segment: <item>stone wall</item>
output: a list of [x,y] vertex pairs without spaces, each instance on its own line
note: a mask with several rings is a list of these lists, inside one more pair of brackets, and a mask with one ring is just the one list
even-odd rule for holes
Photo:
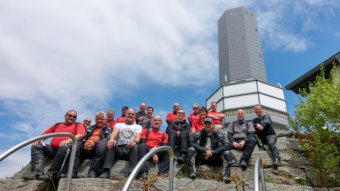
[[[298,140],[293,138],[279,137],[277,144],[280,154],[282,166],[277,169],[272,168],[272,160],[269,151],[259,151],[256,146],[249,164],[251,166],[245,170],[238,167],[233,167],[231,175],[233,182],[229,184],[225,184],[221,180],[222,165],[214,168],[204,165],[197,167],[199,178],[195,180],[189,179],[187,173],[186,166],[181,166],[175,162],[175,166],[174,173],[176,177],[174,180],[174,190],[224,190],[228,189],[253,190],[254,169],[254,165],[256,158],[260,157],[263,161],[267,185],[267,190],[282,190],[286,191],[293,190],[340,190],[340,180],[332,180],[330,189],[324,188],[314,188],[319,185],[318,179],[313,172],[311,163],[304,155],[303,151],[299,148],[299,144]],[[90,160],[85,160],[81,167],[77,179],[73,179],[71,185],[71,190],[121,190],[126,180],[128,163],[125,161],[118,161],[111,170],[111,179],[92,179],[86,178]],[[23,181],[22,174],[29,169],[29,164],[9,179],[4,179],[0,180],[0,190],[55,190],[56,187],[59,190],[65,190],[66,179],[61,179],[58,186],[40,181]],[[152,185],[150,190],[168,190],[168,179],[163,177],[158,177]],[[144,182],[140,180],[134,182],[130,190],[143,190]],[[157,167],[151,161],[149,175],[157,174]],[[233,152],[239,160],[242,152],[233,150]],[[49,163],[45,169],[48,168]]]

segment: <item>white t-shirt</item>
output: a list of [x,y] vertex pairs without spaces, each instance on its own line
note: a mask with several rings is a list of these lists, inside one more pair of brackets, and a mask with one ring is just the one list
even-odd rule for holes
[[141,133],[142,131],[142,126],[135,124],[129,125],[125,123],[117,123],[114,127],[119,129],[119,132],[117,136],[117,145],[122,145],[129,144],[130,141],[134,141],[136,136],[136,133]]

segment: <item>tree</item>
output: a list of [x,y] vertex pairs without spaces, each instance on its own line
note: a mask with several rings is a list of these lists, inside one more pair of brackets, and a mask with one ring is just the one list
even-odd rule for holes
[[291,125],[296,131],[303,132],[305,136],[300,136],[301,147],[310,157],[314,166],[324,178],[330,173],[338,173],[340,166],[340,89],[340,77],[336,72],[336,67],[333,62],[334,66],[330,73],[330,79],[325,78],[325,72],[323,67],[321,67],[321,73],[317,76],[315,81],[310,83],[308,89],[304,89],[300,90],[302,97],[299,98],[299,104],[295,106],[294,116],[291,121]]

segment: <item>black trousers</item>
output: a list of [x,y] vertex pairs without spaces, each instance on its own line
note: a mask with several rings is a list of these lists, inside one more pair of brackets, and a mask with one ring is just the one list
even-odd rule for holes
[[187,154],[188,149],[189,133],[187,132],[180,132],[179,136],[177,136],[177,132],[171,132],[169,135],[168,145],[174,150],[175,150],[175,146],[178,145],[180,150],[180,153],[183,154]]
[[[167,173],[169,170],[169,163],[170,165],[169,155],[168,151],[161,151],[155,154],[158,156],[159,162],[158,160],[158,165],[159,173]],[[138,161],[140,161],[150,150],[150,149],[147,144],[143,143],[138,146]],[[141,173],[146,172],[148,172],[148,167],[147,162],[140,170]]]
[[135,166],[136,166],[138,157],[138,146],[137,144],[132,147],[130,147],[126,145],[121,145],[113,147],[112,149],[106,150],[105,158],[103,168],[106,169],[111,169],[113,165],[114,160],[118,159],[125,160],[129,161],[129,173],[131,173]]
[[222,163],[223,162],[221,157],[226,160],[226,164],[224,168],[224,175],[229,176],[230,176],[231,169],[232,165],[232,161],[236,161],[236,159],[232,152],[228,150],[224,150],[219,153],[213,153],[213,155],[206,160],[205,158],[206,154],[207,153],[198,150],[193,147],[189,147],[188,150],[188,169],[189,173],[196,173],[196,169],[195,166],[196,164],[200,164],[217,165]]
[[268,145],[269,149],[271,152],[274,159],[277,158],[279,158],[279,153],[276,146],[275,145],[277,141],[277,139],[276,135],[262,135],[261,132],[256,131],[256,133],[261,141],[264,145]]
[[[65,146],[61,146],[56,149],[50,145],[48,145],[48,144],[44,146],[40,143],[39,145],[31,147],[31,171],[35,171],[37,175],[41,175],[40,176],[44,174],[44,158],[47,157],[53,159],[52,165],[48,171],[49,174],[52,173],[52,175],[57,175],[60,171],[66,155],[68,152],[71,153],[71,151],[72,145],[70,144]],[[68,167],[69,161],[69,157],[65,164],[66,170]],[[77,173],[77,171],[74,165],[73,173]],[[76,157],[79,157],[79,153],[76,152]],[[77,148],[79,148],[79,143],[78,141]]]
[[[234,139],[235,142],[239,143],[244,140],[245,140],[245,144],[241,150],[243,150],[242,157],[241,155],[240,161],[244,160],[245,161],[248,163],[252,153],[256,145],[256,141],[255,137],[252,137],[247,140],[240,138],[242,139]],[[231,143],[230,147],[232,146],[232,147],[233,148],[229,148],[230,150],[233,149],[238,149],[234,147],[232,145]]]
[[74,165],[77,173],[81,162],[82,161],[86,159],[92,159],[89,171],[95,171],[96,173],[100,173],[102,172],[102,168],[105,157],[106,150],[106,146],[108,141],[107,139],[104,139],[102,140],[97,141],[95,147],[91,150],[85,150],[83,144],[80,145],[79,149],[77,149],[78,155],[80,157],[77,157],[76,156]]

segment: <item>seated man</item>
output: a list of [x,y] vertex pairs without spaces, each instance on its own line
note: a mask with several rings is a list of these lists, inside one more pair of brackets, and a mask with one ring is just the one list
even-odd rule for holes
[[103,167],[103,172],[100,176],[100,178],[109,178],[110,174],[110,170],[112,167],[115,159],[121,159],[129,161],[129,175],[137,164],[138,151],[138,147],[137,143],[139,143],[142,130],[141,126],[134,123],[135,117],[135,111],[132,107],[126,111],[126,121],[123,123],[117,123],[115,126],[113,131],[107,144],[107,151],[105,155],[105,159]]
[[[275,145],[277,140],[276,134],[274,129],[272,126],[272,121],[269,115],[263,115],[262,112],[262,108],[259,104],[254,107],[254,112],[256,113],[257,117],[253,119],[253,124],[255,128],[255,133],[261,141],[263,144],[268,145],[269,148],[272,154],[273,160],[273,165],[276,167],[280,166],[280,160],[279,153]],[[262,146],[263,148],[263,145],[259,146],[261,147]]]
[[216,127],[219,129],[220,128],[223,126],[223,122],[222,121],[225,117],[224,113],[220,112],[217,112],[217,103],[215,102],[211,102],[211,111],[208,112],[207,116],[208,118],[212,118]]
[[116,123],[124,123],[126,119],[126,111],[129,109],[128,106],[123,106],[121,110],[122,112],[122,114],[120,118],[119,116],[116,120]]
[[[175,121],[176,120],[178,116],[177,117],[177,112],[180,108],[180,105],[178,103],[174,103],[173,107],[173,111],[172,113],[168,113],[166,119],[167,124],[170,125],[170,123]],[[185,119],[186,119],[185,115],[184,118]]]
[[[65,157],[67,152],[71,147],[72,140],[68,137],[53,137],[50,145],[43,142],[45,140],[39,140],[33,143],[31,149],[31,171],[27,174],[24,175],[24,179],[38,179],[46,181],[51,178],[56,179],[60,171]],[[75,123],[77,116],[77,112],[73,110],[69,110],[65,115],[65,123],[56,123],[42,134],[59,133],[71,133],[75,136],[78,141],[82,139],[85,135],[85,130],[84,126],[80,123]],[[44,157],[54,158],[54,159],[50,168],[46,174],[44,174]],[[71,175],[76,177],[76,174]]]
[[107,125],[111,127],[115,127],[114,126],[117,122],[114,120],[115,114],[114,110],[111,109],[107,111],[107,115],[106,124]]
[[92,159],[89,171],[88,172],[88,178],[94,178],[99,176],[101,172],[105,155],[107,142],[112,132],[112,127],[106,125],[105,112],[97,112],[95,118],[96,125],[86,127],[86,135],[82,142],[77,150],[80,154],[77,155],[81,157],[76,157],[74,165],[77,173],[80,165],[80,160],[91,158]]
[[137,125],[141,119],[142,120],[143,117],[146,116],[145,109],[146,111],[146,104],[145,103],[141,103],[140,106],[140,111],[136,113],[136,118],[135,118]]
[[146,116],[143,116],[138,123],[138,124],[142,126],[142,129],[149,128],[147,129],[151,128],[152,124],[153,114],[153,107],[149,106],[147,109],[147,111]]
[[186,158],[187,158],[187,153],[189,134],[191,129],[190,124],[186,122],[186,119],[184,119],[185,113],[186,112],[182,109],[178,109],[177,114],[178,118],[167,127],[167,131],[166,131],[169,136],[169,146],[173,148],[173,150],[175,150],[175,146],[178,145],[180,150],[180,157],[177,159],[179,163],[184,163]]
[[233,153],[228,150],[225,145],[225,141],[224,137],[220,133],[216,131],[215,126],[211,118],[207,118],[204,122],[205,128],[195,134],[194,135],[193,141],[191,145],[188,150],[188,167],[189,175],[191,179],[196,179],[196,170],[195,166],[196,162],[204,162],[210,164],[216,164],[216,160],[223,156],[227,163],[224,170],[223,179],[225,183],[230,183],[230,178],[229,178],[232,165],[233,166],[238,166],[237,161]]
[[83,126],[85,127],[90,126],[91,122],[91,119],[88,117],[86,117],[83,121]]
[[240,164],[241,168],[247,168],[248,163],[252,153],[256,144],[256,141],[254,135],[255,130],[253,126],[250,122],[246,122],[244,119],[245,115],[244,111],[240,108],[237,112],[237,119],[239,120],[230,123],[228,127],[227,134],[229,140],[232,145],[232,148],[242,150],[244,150],[240,159]]
[[200,107],[199,110],[199,120],[195,120],[192,125],[191,130],[192,133],[195,133],[203,129],[204,127],[204,122],[207,117],[207,113],[208,113],[207,109],[204,107]]
[[[138,157],[140,161],[149,151],[150,151],[157,147],[167,145],[168,141],[168,135],[160,130],[160,127],[162,123],[162,118],[159,116],[155,116],[152,121],[152,128],[147,129],[143,129],[141,136],[141,143],[139,146],[139,151]],[[163,176],[165,174],[169,171],[169,155],[168,151],[161,151],[153,155],[153,162],[159,164],[159,170],[158,174],[159,176]],[[141,177],[144,179],[148,179],[148,169],[147,162],[140,170]]]
[[199,109],[200,107],[196,102],[193,106],[193,113],[190,113],[188,116],[188,121],[190,124],[192,128],[192,126],[194,121],[198,120],[200,119],[199,114]]

